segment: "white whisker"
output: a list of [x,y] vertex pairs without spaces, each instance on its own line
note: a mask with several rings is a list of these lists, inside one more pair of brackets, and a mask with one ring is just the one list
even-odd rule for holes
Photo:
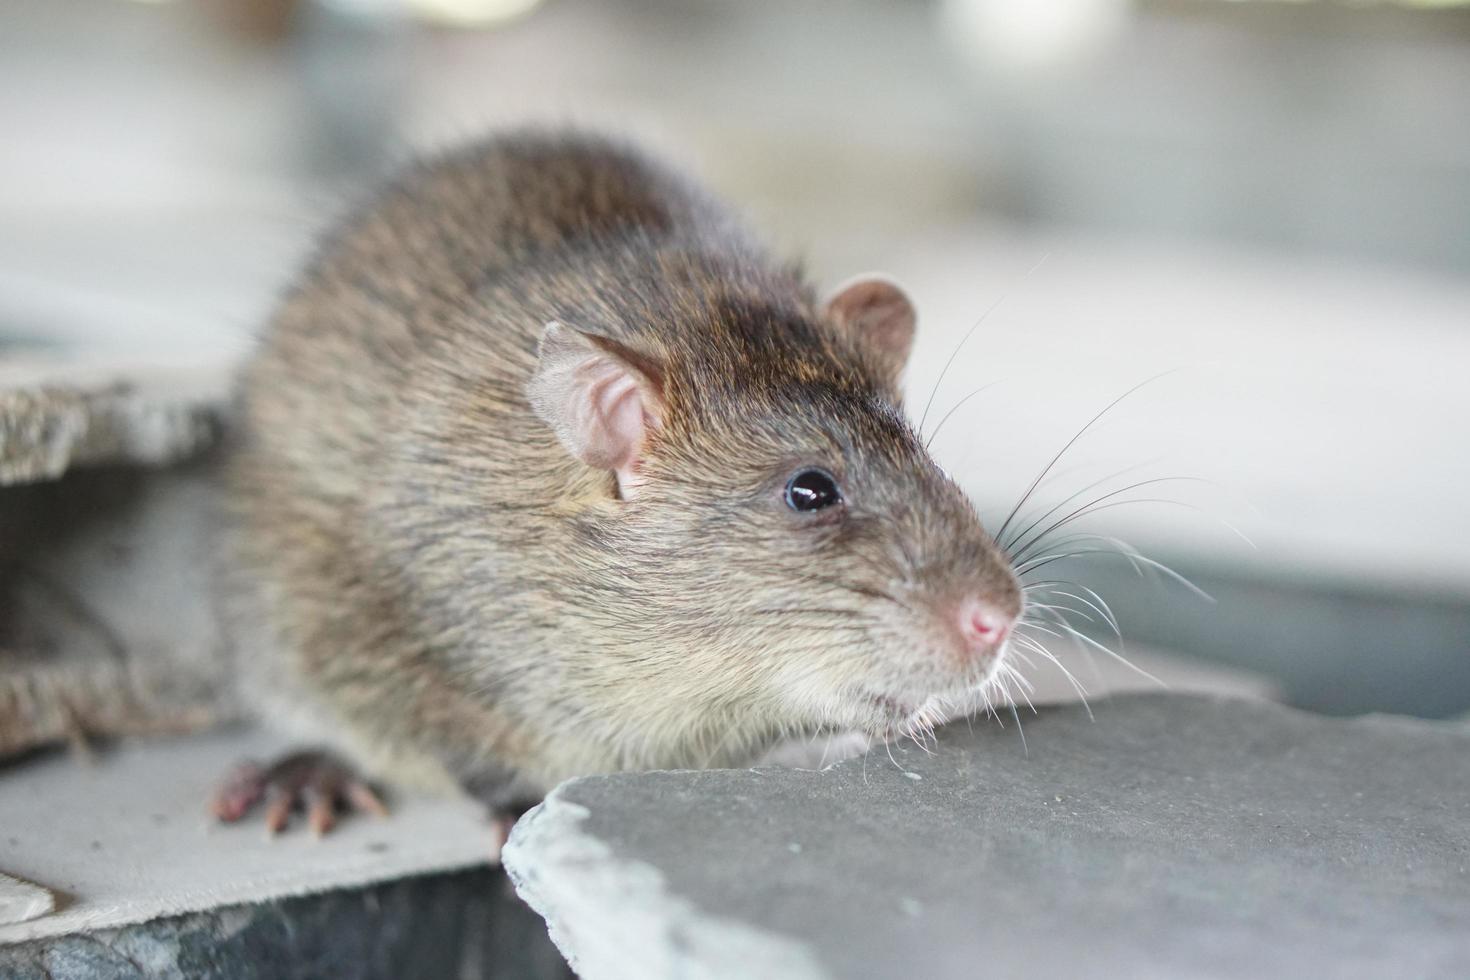
[[1029,644],[1029,648],[1053,664],[1062,674],[1077,694],[1089,716],[1092,720],[1092,713],[1085,688],[1070,671],[1061,662],[1059,658],[1037,641],[1029,637],[1018,637],[1017,641],[1024,641]]
[[937,378],[922,412],[918,428],[921,434],[930,410],[945,377],[960,352],[979,328],[1009,297],[1015,289],[1022,285],[1037,271],[1041,268],[1050,257],[1050,252],[1046,252],[1036,264],[1029,269],[1017,284],[1004,292],[981,314],[961,339],[942,368]]
[[1070,448],[1103,417],[1122,401],[1143,387],[1175,371],[1168,371],[1152,377],[1134,386],[1108,404],[1082,427],[1047,464],[1035,478],[1002,524],[994,536],[997,541],[1003,541],[1006,530],[1019,511],[1047,474]]

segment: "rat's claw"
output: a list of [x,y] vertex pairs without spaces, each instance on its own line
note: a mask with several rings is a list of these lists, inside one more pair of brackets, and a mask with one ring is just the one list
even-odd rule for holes
[[330,831],[336,822],[334,799],[327,793],[309,786],[303,789],[303,799],[306,805],[308,823],[314,835],[319,837]]
[[210,801],[210,810],[217,819],[224,822],[233,822],[244,816],[265,794],[267,785],[266,772],[254,762],[247,761],[237,766],[215,792]]
[[291,811],[295,804],[295,798],[292,793],[279,786],[272,786],[267,795],[267,803],[264,816],[264,820],[268,833],[273,836],[280,833],[287,825]]
[[339,810],[355,810],[386,818],[388,811],[380,798],[350,767],[322,751],[305,751],[292,754],[265,768],[253,762],[242,763],[226,780],[211,798],[210,810],[222,822],[234,822],[248,814],[261,800],[265,801],[264,822],[268,832],[274,836],[286,828],[294,810],[305,808],[308,825],[318,837],[334,828]]
[[389,815],[389,811],[381,799],[368,784],[356,779],[352,779],[347,782],[345,793],[347,801],[357,810],[369,813],[379,818],[385,818]]

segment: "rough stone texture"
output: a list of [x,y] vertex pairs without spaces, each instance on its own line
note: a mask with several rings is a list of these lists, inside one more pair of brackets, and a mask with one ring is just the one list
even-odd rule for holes
[[114,734],[190,730],[229,716],[233,709],[228,685],[221,680],[225,665],[221,633],[207,587],[214,501],[207,462],[159,470],[107,467],[77,470],[54,482],[0,488],[0,756],[90,733]]
[[206,530],[213,506],[206,465],[150,469],[196,456],[216,442],[222,432],[230,366],[227,361],[127,361],[8,350],[0,343],[0,756],[91,732],[119,733],[190,729],[228,714],[218,679],[221,659],[218,633],[203,583],[209,546]]
[[215,442],[221,430],[229,373],[224,363],[190,368],[11,359],[0,363],[0,485],[54,479],[78,464],[125,463],[159,465],[189,457]]
[[1470,731],[1461,725],[1386,718],[1326,719],[1273,705],[1172,695],[1131,695],[1097,705],[1095,722],[1077,705],[1024,716],[1025,743],[1011,724],[951,725],[928,752],[909,744],[821,771],[678,772],[586,778],[565,784],[520,822],[504,855],[519,892],[548,919],[553,937],[584,977],[764,976],[880,976],[1470,976]]
[[217,909],[128,927],[0,947],[0,977],[42,980],[113,980],[117,978],[226,978],[245,980],[288,978],[505,978],[509,980],[569,977],[569,972],[534,914],[516,899],[500,871],[483,870],[405,879],[365,889]]

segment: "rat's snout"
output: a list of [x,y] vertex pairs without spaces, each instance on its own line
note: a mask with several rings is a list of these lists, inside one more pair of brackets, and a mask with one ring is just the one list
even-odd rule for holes
[[1016,617],[998,606],[979,597],[971,596],[961,601],[957,608],[956,627],[966,650],[973,656],[988,656],[999,650],[1005,642],[1015,622]]

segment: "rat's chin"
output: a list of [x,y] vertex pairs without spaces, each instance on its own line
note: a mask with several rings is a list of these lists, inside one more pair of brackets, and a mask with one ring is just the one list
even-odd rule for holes
[[996,672],[992,669],[979,681],[970,680],[960,681],[940,688],[917,691],[892,688],[869,687],[859,692],[855,707],[863,719],[858,727],[871,737],[889,739],[929,729],[977,710],[989,701],[982,695],[994,682]]
[[910,694],[883,694],[870,692],[864,698],[864,724],[860,727],[872,738],[887,741],[941,724],[952,716],[952,711],[946,707],[947,699],[935,696],[917,696]]

